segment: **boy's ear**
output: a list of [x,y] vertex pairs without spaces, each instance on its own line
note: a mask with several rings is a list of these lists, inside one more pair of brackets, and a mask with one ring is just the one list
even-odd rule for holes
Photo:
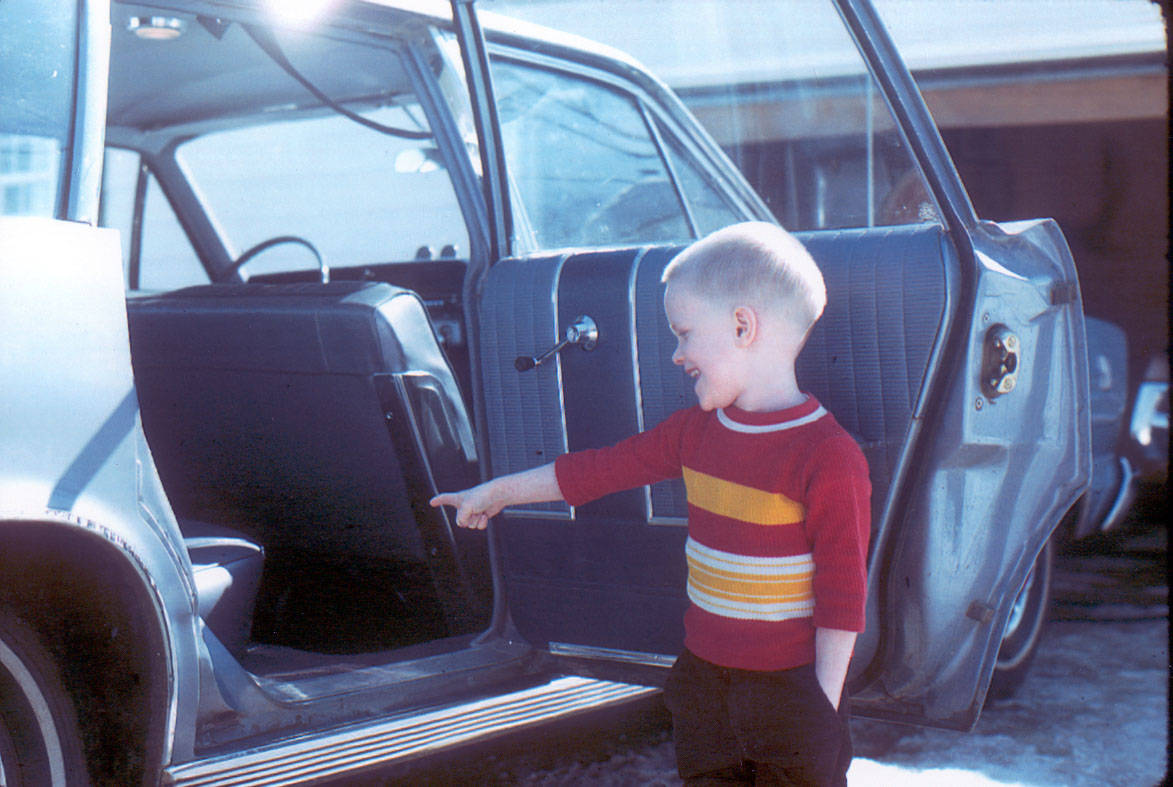
[[757,313],[751,306],[737,306],[734,311],[735,345],[739,347],[748,347],[756,339],[759,328],[759,321]]

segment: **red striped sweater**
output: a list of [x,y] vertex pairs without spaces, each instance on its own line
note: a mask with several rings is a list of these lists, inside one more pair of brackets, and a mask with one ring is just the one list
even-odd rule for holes
[[696,407],[680,411],[655,427],[609,448],[577,452],[558,457],[555,468],[560,489],[570,505],[579,505],[617,491],[683,475],[688,497],[688,593],[691,604],[685,615],[686,647],[699,657],[722,666],[755,670],[778,670],[813,662],[815,627],[862,631],[864,626],[870,486],[866,462],[857,444],[811,396],[802,405],[772,413],[752,413],[733,407],[708,413]]

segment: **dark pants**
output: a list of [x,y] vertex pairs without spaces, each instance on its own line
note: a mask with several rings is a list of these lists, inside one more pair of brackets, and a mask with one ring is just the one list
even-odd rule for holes
[[674,664],[665,688],[665,701],[673,717],[677,770],[687,784],[846,785],[846,772],[853,756],[845,697],[837,712],[817,683],[813,664],[772,672],[729,669],[706,662],[686,650]]

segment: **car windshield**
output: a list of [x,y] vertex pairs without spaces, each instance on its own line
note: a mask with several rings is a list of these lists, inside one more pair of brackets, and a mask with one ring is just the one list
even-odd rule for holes
[[[389,135],[364,126],[334,113],[205,134],[181,145],[176,156],[233,259],[255,245],[278,236],[297,235],[311,241],[331,267],[417,259],[456,258],[467,254],[467,236],[446,170],[438,163],[428,142]],[[248,272],[260,273],[310,267],[316,263],[305,248],[290,244],[259,256]],[[362,113],[365,118],[389,127],[426,130],[426,123],[414,99]],[[284,162],[280,168],[257,168],[252,163],[269,158]]]
[[[453,188],[402,58],[396,49],[358,44],[333,46],[326,54],[316,49],[320,44],[307,37],[284,32],[276,58],[259,66],[293,84],[278,68],[277,58],[286,57],[293,70],[333,106],[309,105],[306,110],[274,107],[259,118],[200,134],[178,146],[175,158],[232,259],[271,238],[294,235],[310,241],[331,268],[415,259],[460,258],[468,255],[468,238]],[[317,263],[304,245],[286,244],[267,251],[248,266],[249,275],[311,267]],[[256,166],[263,161],[279,162],[279,166]],[[298,98],[308,103],[309,93],[304,89]]]

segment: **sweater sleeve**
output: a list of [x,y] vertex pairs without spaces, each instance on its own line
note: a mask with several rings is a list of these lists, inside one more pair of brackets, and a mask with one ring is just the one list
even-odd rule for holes
[[867,554],[870,531],[870,498],[871,488],[866,460],[858,446],[846,432],[827,439],[817,447],[808,484],[806,525],[813,547],[812,552],[815,569],[813,582],[814,602],[813,624],[818,628],[831,628],[858,632],[864,630],[867,586]]
[[555,471],[559,487],[565,500],[571,505],[578,506],[612,493],[681,476],[681,436],[684,425],[692,411],[684,410],[676,413],[650,430],[639,433],[610,447],[572,452],[558,457],[555,462]]

